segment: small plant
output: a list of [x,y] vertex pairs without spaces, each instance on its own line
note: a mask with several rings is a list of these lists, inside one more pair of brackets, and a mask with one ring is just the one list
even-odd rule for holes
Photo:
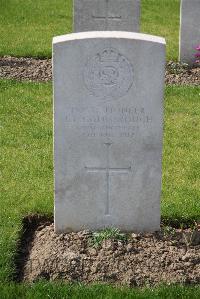
[[175,228],[174,228],[170,226],[164,226],[163,229],[164,236],[175,236],[176,235],[176,231]]
[[194,223],[194,224],[191,228],[191,232],[188,232],[188,235],[185,231],[184,233],[183,226],[181,228],[183,239],[185,243],[186,247],[186,252],[188,251],[190,246],[194,244],[193,243],[195,239],[196,233],[197,233],[199,228],[199,224],[195,222]]
[[94,232],[93,231],[92,236],[90,240],[90,244],[94,247],[98,247],[101,246],[102,242],[107,240],[118,241],[125,241],[127,240],[127,236],[123,233],[121,233],[119,229],[111,227],[112,228],[106,228],[98,232]]
[[196,61],[195,61],[198,65],[200,62],[200,45],[199,45],[195,48],[197,52],[195,54]]
[[188,65],[187,63],[183,63],[169,62],[168,65],[168,70],[169,70],[171,74],[178,75],[187,71],[188,69]]

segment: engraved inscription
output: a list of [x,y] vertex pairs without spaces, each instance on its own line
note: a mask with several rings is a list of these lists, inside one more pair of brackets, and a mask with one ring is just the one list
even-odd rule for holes
[[85,66],[84,73],[84,81],[87,88],[94,96],[107,99],[112,98],[116,99],[121,97],[125,95],[131,87],[133,83],[133,69],[132,65],[128,59],[116,50],[112,48],[106,48],[89,59]]
[[113,143],[104,143],[104,144],[106,147],[107,152],[106,153],[106,166],[104,167],[90,167],[86,166],[85,169],[89,172],[95,173],[96,172],[105,172],[106,176],[106,200],[105,215],[108,216],[110,215],[110,175],[113,173],[122,174],[126,174],[130,172],[131,172],[131,166],[122,168],[110,167],[110,148],[112,144]]
[[105,15],[98,16],[94,13],[93,12],[92,18],[97,21],[104,21],[105,26],[104,30],[108,30],[110,20],[111,21],[121,21],[122,17],[119,15],[115,16],[117,15],[109,15],[109,0],[106,0]]
[[102,108],[92,107],[68,107],[65,118],[67,126],[72,126],[78,130],[81,136],[90,137],[121,137],[134,138],[141,127],[146,127],[151,125],[152,121],[152,117],[145,111],[144,107],[125,106],[119,107],[115,107],[111,105],[107,106],[101,107]]

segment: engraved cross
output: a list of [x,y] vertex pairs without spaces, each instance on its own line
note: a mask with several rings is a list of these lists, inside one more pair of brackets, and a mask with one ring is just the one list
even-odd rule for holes
[[108,216],[110,215],[110,176],[112,173],[121,174],[126,174],[130,172],[131,172],[131,166],[129,167],[122,168],[110,167],[110,148],[112,144],[113,143],[104,143],[104,144],[106,147],[106,166],[104,167],[85,167],[86,171],[92,173],[105,172],[106,176],[106,200],[105,215]]
[[122,17],[118,15],[119,16],[110,16],[109,13],[109,0],[106,0],[106,14],[103,16],[98,16],[92,15],[92,18],[96,20],[105,20],[105,30],[107,30],[108,29],[109,21],[112,20],[116,21],[120,21]]

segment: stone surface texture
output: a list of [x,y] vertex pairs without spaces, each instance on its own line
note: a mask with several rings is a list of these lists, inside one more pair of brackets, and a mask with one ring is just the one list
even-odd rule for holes
[[106,30],[113,31],[122,31],[139,32],[140,16],[140,0],[74,0],[74,32],[93,31],[102,31]]
[[55,232],[62,232],[78,231],[82,229],[96,230],[109,226],[113,226],[125,231],[154,231],[159,229],[160,225],[161,158],[162,154],[163,120],[163,92],[165,68],[165,40],[158,37],[135,33],[123,32],[89,32],[66,35],[54,38],[53,43],[54,108],[54,141],[55,175]]
[[200,45],[200,0],[182,0],[181,5],[181,14],[180,35],[180,53],[179,58],[181,62],[187,63],[191,65],[195,63],[196,58],[195,57],[195,53],[198,52],[194,49],[199,45]]

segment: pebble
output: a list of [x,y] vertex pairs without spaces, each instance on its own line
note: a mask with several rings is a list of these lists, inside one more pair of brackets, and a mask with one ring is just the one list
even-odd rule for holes
[[89,248],[88,250],[88,254],[92,256],[96,256],[97,254],[97,250],[94,248]]
[[[42,81],[46,82],[52,80],[52,64],[51,59],[43,59],[25,58],[21,57],[21,58],[6,56],[0,58],[0,78],[7,78],[21,80],[42,82]],[[179,63],[174,62],[170,61],[167,65],[167,69],[165,79],[166,84],[171,85],[175,84],[182,85],[187,84],[196,85],[200,85],[200,67],[195,67],[192,69],[190,69],[186,66]]]
[[126,247],[127,252],[130,252],[134,250],[134,248],[132,244],[130,242]]
[[182,261],[189,261],[190,257],[191,256],[187,254],[182,257]]

